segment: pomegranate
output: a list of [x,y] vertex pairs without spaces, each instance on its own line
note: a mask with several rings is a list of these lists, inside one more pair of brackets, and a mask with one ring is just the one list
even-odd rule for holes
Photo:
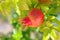
[[43,12],[39,9],[38,8],[34,8],[32,9],[31,9],[27,16],[23,18],[22,19],[22,24],[26,26],[35,27],[37,27],[42,24],[44,20],[44,16]]

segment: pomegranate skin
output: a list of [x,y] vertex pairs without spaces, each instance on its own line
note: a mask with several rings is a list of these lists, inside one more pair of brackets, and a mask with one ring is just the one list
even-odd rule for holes
[[39,9],[38,8],[34,8],[29,12],[28,16],[32,22],[32,23],[31,27],[37,27],[42,24],[44,20],[44,16],[43,12]]
[[32,23],[30,19],[28,18],[30,17],[25,17],[24,19],[23,17],[22,24],[28,26],[32,25]]

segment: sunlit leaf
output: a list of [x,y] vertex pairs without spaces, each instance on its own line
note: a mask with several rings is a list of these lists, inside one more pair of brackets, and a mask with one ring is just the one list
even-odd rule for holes
[[29,8],[25,1],[23,0],[22,1],[20,0],[19,0],[18,4],[19,2],[18,6],[20,10],[29,10]]
[[60,25],[60,21],[56,19],[53,19],[52,21],[58,24],[59,25]]
[[52,30],[50,34],[50,35],[52,39],[53,40],[55,40],[57,37],[57,33],[56,35],[55,30]]
[[18,29],[13,31],[13,35],[12,36],[14,40],[20,40],[22,37],[22,33],[21,28]]
[[49,35],[45,36],[44,35],[42,40],[48,40],[49,39]]
[[53,28],[57,31],[60,32],[60,25],[56,27]]

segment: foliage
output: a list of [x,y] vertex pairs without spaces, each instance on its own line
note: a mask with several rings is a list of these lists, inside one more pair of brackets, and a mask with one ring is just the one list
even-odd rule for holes
[[[43,34],[43,39],[41,40],[49,40],[50,36],[52,40],[55,40],[58,36],[57,34],[56,36],[56,31],[60,32],[60,28],[59,30],[60,26],[60,20],[57,19],[57,15],[60,11],[60,0],[53,0],[49,1],[49,4],[45,3],[41,3],[37,1],[39,0],[0,0],[0,14],[4,15],[2,16],[9,18],[7,19],[11,19],[9,20],[12,25],[13,25],[15,29],[14,28],[11,40],[31,40],[30,35],[30,33],[35,31],[40,32],[44,33]],[[42,10],[44,14],[45,19],[43,24],[37,28],[32,28],[28,27],[26,31],[23,31],[22,26],[22,24],[19,24],[18,19],[18,18],[22,17],[21,18],[25,17],[32,8],[38,8]],[[56,24],[57,25],[54,24],[55,22]],[[27,34],[27,38],[26,36]],[[38,39],[37,37],[36,39]]]

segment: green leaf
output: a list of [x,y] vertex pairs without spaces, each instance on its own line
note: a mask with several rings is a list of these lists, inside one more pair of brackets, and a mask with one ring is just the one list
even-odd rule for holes
[[21,27],[20,28],[16,30],[16,28],[13,32],[13,35],[12,36],[14,40],[21,40],[22,36],[22,32]]
[[51,20],[54,22],[58,24],[59,25],[60,25],[60,21],[55,18],[56,19]]
[[51,30],[50,37],[51,35],[52,40],[55,40],[57,37],[57,33],[56,35],[55,30]]
[[58,6],[57,7],[57,3],[57,2],[50,5],[49,6],[49,11],[47,11],[47,14],[57,14],[59,12],[60,6],[60,5]]
[[49,28],[44,31],[44,35],[42,40],[48,40],[50,36],[49,33],[50,35],[51,30]]
[[47,31],[44,31],[44,35],[46,36],[52,31],[49,29],[49,28],[45,30]]
[[48,40],[49,39],[49,35],[45,36],[44,35],[42,40]]
[[0,6],[0,11],[3,15],[4,16],[9,16],[11,14],[11,10],[10,5],[11,4],[10,0],[5,1],[7,0],[3,1],[1,1]]
[[56,26],[58,27],[54,27],[55,30],[59,32],[60,32],[60,26]]
[[17,0],[11,0],[11,4],[12,8],[14,8],[15,11],[16,9]]
[[23,17],[22,18],[26,16],[27,16],[27,15],[29,11],[30,10],[24,10],[26,11],[21,11],[21,16],[19,17]]
[[18,4],[17,4],[20,10],[29,10],[29,8],[25,1],[26,0],[19,0]]
[[44,13],[47,13],[49,9],[49,7],[47,6],[41,5],[41,9],[42,9]]

